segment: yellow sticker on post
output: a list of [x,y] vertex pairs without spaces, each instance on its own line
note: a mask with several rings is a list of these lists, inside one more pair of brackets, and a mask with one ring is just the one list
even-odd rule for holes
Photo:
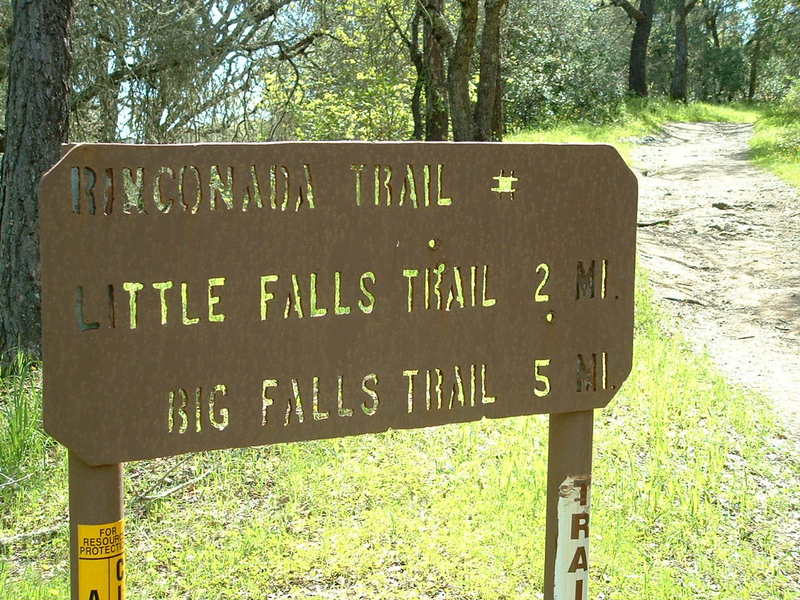
[[124,519],[113,523],[90,525],[78,524],[78,558],[79,600],[125,600],[124,531]]

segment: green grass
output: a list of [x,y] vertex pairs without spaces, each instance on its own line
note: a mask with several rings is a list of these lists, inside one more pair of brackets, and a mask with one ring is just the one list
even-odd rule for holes
[[0,366],[0,454],[0,486],[23,476],[30,476],[29,470],[39,467],[43,453],[50,442],[37,426],[41,412],[41,396],[37,391],[40,372],[37,365],[18,352],[8,366]]
[[755,134],[751,140],[752,158],[759,165],[775,173],[800,189],[800,110],[796,109],[792,110],[786,107],[777,107],[769,111],[756,123]]
[[[200,454],[126,465],[129,599],[187,599],[513,599],[538,598],[542,580],[546,466],[546,417],[527,417],[326,441]],[[666,330],[644,279],[638,282],[634,371],[618,397],[597,415],[593,504],[591,598],[615,599],[796,599],[800,593],[800,565],[788,558],[796,543],[782,536],[788,518],[800,508],[800,467],[767,401],[726,383],[706,358],[693,354],[683,339]],[[0,600],[68,598],[66,529],[57,535],[0,549]],[[51,524],[64,517],[67,502],[65,451],[52,446],[36,476],[0,490],[0,538]],[[135,503],[134,498],[153,487],[166,489],[210,470],[208,477],[163,500]]]
[[666,122],[738,122],[755,124],[755,132],[750,142],[752,160],[800,189],[800,111],[786,107],[737,103],[722,105],[698,103],[685,104],[655,98],[647,100],[629,100],[622,118],[615,122],[604,125],[597,125],[590,123],[567,123],[540,130],[525,130],[517,132],[508,137],[508,141],[531,142],[608,143],[614,145],[629,165],[634,146],[633,139],[658,132],[659,128]]
[[508,137],[508,141],[542,142],[601,143],[609,143],[615,146],[629,163],[633,145],[630,139],[656,133],[663,124],[672,121],[697,122],[756,122],[762,115],[762,109],[752,105],[736,103],[722,105],[703,103],[694,103],[686,104],[658,98],[641,100],[633,99],[628,101],[625,111],[619,120],[605,125],[598,125],[590,123],[571,122],[540,130],[525,130],[517,132]]

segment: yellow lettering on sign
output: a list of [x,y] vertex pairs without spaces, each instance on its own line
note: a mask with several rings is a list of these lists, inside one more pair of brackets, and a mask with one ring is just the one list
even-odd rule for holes
[[79,589],[78,596],[79,600],[125,600],[125,590],[124,520],[112,523],[93,525],[78,525],[77,538],[78,572]]

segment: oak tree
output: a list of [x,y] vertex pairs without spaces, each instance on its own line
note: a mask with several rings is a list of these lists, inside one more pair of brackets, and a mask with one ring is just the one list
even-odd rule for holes
[[13,0],[13,23],[10,34],[7,99],[5,112],[6,128],[5,149],[0,186],[0,354],[7,355],[14,347],[37,356],[40,351],[40,284],[38,238],[38,183],[42,174],[58,161],[62,143],[67,140],[69,111],[68,98],[70,65],[69,30],[73,9],[71,0]]

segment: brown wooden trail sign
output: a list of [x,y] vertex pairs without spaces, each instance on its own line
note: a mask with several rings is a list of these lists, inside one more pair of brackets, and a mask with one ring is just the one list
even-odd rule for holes
[[[74,564],[91,559],[89,540],[122,541],[119,463],[195,451],[324,438],[536,413],[552,413],[547,583],[557,595],[559,559],[570,580],[560,586],[585,595],[586,557],[556,557],[557,520],[571,501],[579,512],[578,542],[588,536],[588,493],[591,451],[591,410],[607,405],[631,370],[637,181],[612,147],[585,145],[332,142],[155,146],[84,144],[72,148],[41,182],[41,206],[45,429],[71,450]],[[106,592],[73,573],[73,599],[102,600],[122,594],[125,569],[108,561]],[[79,525],[111,526],[78,536]],[[573,428],[569,440],[558,431]]]

